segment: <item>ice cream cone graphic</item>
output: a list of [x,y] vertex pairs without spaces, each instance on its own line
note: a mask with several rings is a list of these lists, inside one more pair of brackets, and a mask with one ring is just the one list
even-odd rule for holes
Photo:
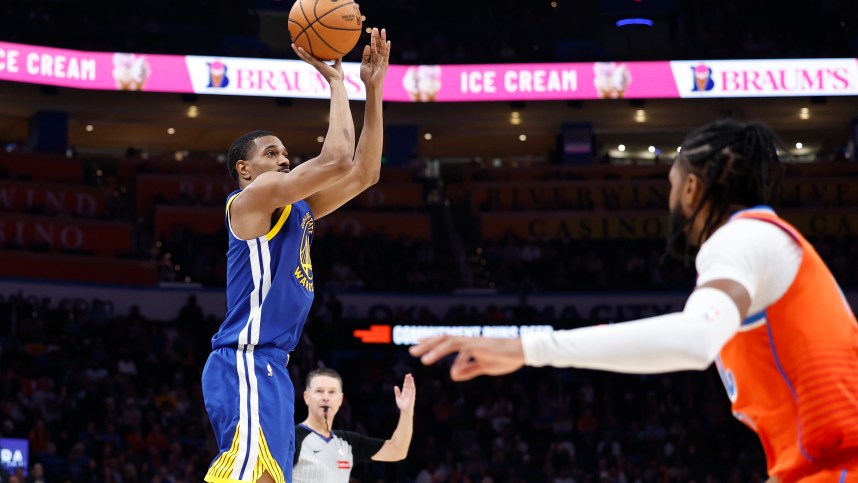
[[715,86],[711,79],[712,69],[702,63],[693,68],[695,86],[694,91],[698,91],[702,92],[710,90]]
[[626,91],[631,83],[632,79],[631,74],[626,64],[618,64],[614,62],[596,62],[593,67],[594,73],[594,86],[597,92],[598,97],[602,99],[613,99],[624,98]]
[[215,61],[209,64],[209,83],[208,87],[222,88],[228,85],[229,81],[226,75],[227,70],[226,65],[219,61]]

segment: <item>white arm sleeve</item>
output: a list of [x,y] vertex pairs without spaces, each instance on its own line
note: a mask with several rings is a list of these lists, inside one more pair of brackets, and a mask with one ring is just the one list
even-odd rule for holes
[[[712,288],[698,288],[688,300],[683,312],[630,322],[550,333],[528,334],[521,336],[526,365],[587,368],[630,373],[654,373],[681,370],[704,369],[711,364],[724,345],[740,329],[741,317],[733,300],[722,291]],[[782,229],[769,222],[751,219],[732,220],[720,228],[703,245],[697,257],[698,286],[717,279],[731,280],[743,286],[752,298],[747,316],[756,314],[781,298],[794,281],[802,259],[802,248]]]
[[741,322],[738,310],[732,299],[723,291],[712,288],[702,288],[695,291],[689,298],[683,312],[659,316],[630,322],[555,332],[524,334],[522,340],[525,363],[531,366],[542,366],[571,367],[604,370],[627,373],[657,373],[684,370],[704,370],[711,364],[724,344],[737,332]]

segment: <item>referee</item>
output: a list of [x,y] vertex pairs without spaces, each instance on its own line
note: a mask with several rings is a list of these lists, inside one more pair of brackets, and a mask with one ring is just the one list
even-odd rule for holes
[[335,370],[322,367],[307,374],[304,400],[308,408],[308,418],[295,428],[295,452],[292,479],[293,483],[348,483],[354,462],[371,461],[397,462],[404,459],[408,452],[412,436],[414,407],[416,392],[414,381],[411,373],[405,376],[402,388],[394,387],[395,400],[400,412],[399,423],[389,440],[371,438],[354,432],[331,429],[332,423],[343,401],[342,378]]

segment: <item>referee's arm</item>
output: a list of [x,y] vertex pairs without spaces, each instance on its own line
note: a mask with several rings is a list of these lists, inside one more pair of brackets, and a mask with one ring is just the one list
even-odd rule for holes
[[386,440],[382,446],[371,458],[375,461],[394,462],[403,460],[407,456],[412,437],[413,429],[413,418],[416,389],[414,380],[411,374],[406,374],[401,392],[398,387],[394,387],[396,403],[401,412],[397,426],[390,439]]

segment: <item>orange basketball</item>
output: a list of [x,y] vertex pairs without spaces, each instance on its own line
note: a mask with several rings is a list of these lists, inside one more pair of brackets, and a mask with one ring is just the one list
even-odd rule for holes
[[362,30],[362,18],[358,4],[351,0],[296,0],[289,14],[288,26],[293,43],[319,59],[332,60],[343,57],[355,47]]

